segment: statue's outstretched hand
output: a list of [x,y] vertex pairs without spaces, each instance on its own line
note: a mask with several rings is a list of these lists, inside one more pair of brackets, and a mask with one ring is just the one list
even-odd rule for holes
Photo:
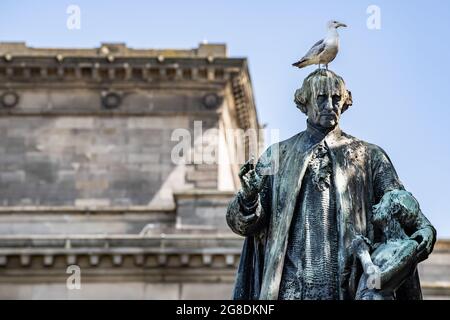
[[252,158],[246,162],[241,168],[239,173],[239,177],[241,182],[242,188],[242,193],[244,200],[250,202],[255,201],[268,175],[259,176],[256,172],[254,164],[253,165],[254,159]]

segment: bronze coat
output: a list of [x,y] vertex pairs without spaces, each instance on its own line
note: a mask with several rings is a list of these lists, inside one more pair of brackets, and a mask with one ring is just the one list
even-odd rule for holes
[[[245,212],[238,195],[230,203],[227,213],[227,221],[231,229],[238,234],[246,237],[242,253],[233,295],[233,299],[253,299],[270,300],[277,299],[288,238],[290,225],[309,159],[315,146],[324,138],[328,147],[333,164],[333,181],[335,185],[339,243],[338,255],[340,280],[339,291],[339,299],[354,299],[362,269],[357,259],[350,251],[349,247],[355,233],[359,233],[376,242],[380,238],[379,231],[374,229],[371,223],[372,206],[379,202],[384,193],[403,187],[391,162],[385,152],[378,146],[362,141],[344,133],[338,127],[324,137],[321,133],[309,129],[289,139],[273,145],[266,150],[257,163],[256,170],[260,175],[265,168],[272,170],[259,196],[259,202],[255,212]],[[416,271],[397,292],[397,299],[422,299],[418,276]],[[435,236],[435,230],[423,215],[417,220],[422,222],[416,228],[431,228]]]

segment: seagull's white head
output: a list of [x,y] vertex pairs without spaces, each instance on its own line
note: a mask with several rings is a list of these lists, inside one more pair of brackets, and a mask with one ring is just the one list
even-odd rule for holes
[[338,21],[334,20],[332,20],[327,23],[327,28],[330,29],[336,29],[340,27],[347,27],[347,25]]

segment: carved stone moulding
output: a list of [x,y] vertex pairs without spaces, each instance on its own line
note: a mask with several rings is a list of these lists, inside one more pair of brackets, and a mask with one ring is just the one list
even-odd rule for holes
[[75,253],[71,252],[51,252],[47,250],[47,253],[34,253],[30,252],[21,254],[19,252],[8,254],[0,254],[0,270],[23,268],[65,268],[70,265],[78,265],[83,268],[119,268],[123,267],[130,268],[191,268],[236,269],[240,254],[238,252],[210,253],[149,253],[107,252],[79,252]]
[[234,235],[228,234],[212,234],[208,235],[186,234],[162,234],[158,236],[121,235],[102,236],[94,237],[90,236],[66,237],[59,236],[47,237],[36,236],[30,237],[24,237],[4,236],[0,237],[0,271],[6,269],[29,268],[65,268],[69,265],[76,265],[87,268],[115,268],[119,267],[132,268],[144,267],[149,268],[235,268],[239,259],[242,239]]
[[34,58],[33,61],[20,61],[0,63],[0,78],[16,82],[22,82],[43,81],[56,82],[86,81],[90,82],[131,81],[140,81],[144,82],[153,81],[215,81],[224,82],[231,78],[231,74],[240,72],[242,63],[239,59],[232,59],[221,61],[216,64],[203,59],[160,59],[156,58],[142,59],[129,59],[125,58],[117,59],[111,58],[107,61],[96,58],[86,59],[65,58],[60,60],[56,59],[49,61],[43,58]]

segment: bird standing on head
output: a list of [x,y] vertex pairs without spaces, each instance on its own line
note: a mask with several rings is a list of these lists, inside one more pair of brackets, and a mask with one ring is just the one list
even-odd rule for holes
[[328,69],[328,64],[335,59],[339,49],[339,36],[336,28],[343,27],[347,27],[347,25],[343,23],[336,21],[329,21],[327,25],[327,34],[325,38],[321,40],[314,44],[312,48],[306,53],[306,55],[297,62],[292,65],[301,68],[314,64],[318,64],[320,69],[320,64],[325,64],[327,71]]

